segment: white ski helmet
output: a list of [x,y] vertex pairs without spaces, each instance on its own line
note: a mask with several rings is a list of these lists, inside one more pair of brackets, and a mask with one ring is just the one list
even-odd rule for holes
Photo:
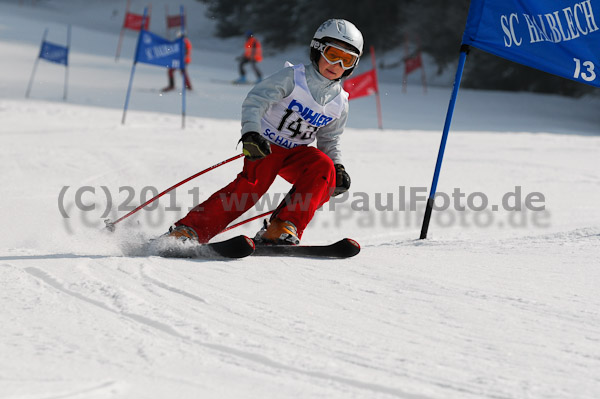
[[[315,33],[311,42],[311,50],[310,59],[316,66],[321,55],[319,49],[321,44],[326,43],[328,38],[337,40],[350,46],[358,53],[359,57],[362,55],[364,42],[362,34],[354,24],[344,19],[329,19],[320,25]],[[358,62],[358,59],[354,67],[345,71],[343,76],[347,76],[351,74]]]

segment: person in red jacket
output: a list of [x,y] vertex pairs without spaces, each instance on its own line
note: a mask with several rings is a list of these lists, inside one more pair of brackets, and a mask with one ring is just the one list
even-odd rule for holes
[[[179,38],[183,36],[183,38],[185,49],[184,67],[181,71],[185,81],[186,89],[192,90],[192,88],[189,77],[187,71],[187,66],[191,61],[192,45],[190,41],[183,33],[179,32],[177,36]],[[169,68],[168,73],[169,85],[161,90],[164,92],[174,90],[175,86],[174,77],[175,68]]]
[[260,41],[254,36],[252,31],[248,31],[246,34],[247,39],[244,46],[244,53],[240,58],[239,69],[240,77],[233,83],[237,83],[241,84],[246,83],[246,74],[244,68],[245,64],[250,63],[257,77],[256,83],[260,82],[262,79],[262,74],[256,64],[262,61],[262,50]]

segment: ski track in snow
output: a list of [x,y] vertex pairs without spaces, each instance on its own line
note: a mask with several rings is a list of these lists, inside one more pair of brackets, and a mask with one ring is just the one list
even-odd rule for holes
[[[313,371],[314,361],[278,361],[272,359],[287,358],[290,353],[316,352],[347,365],[344,369],[357,368],[366,373],[387,373],[393,380],[407,378],[459,394],[483,397],[511,397],[498,393],[483,393],[480,385],[491,382],[483,379],[478,383],[458,384],[451,379],[432,378],[422,371],[404,372],[400,369],[374,365],[373,361],[379,357],[386,359],[386,346],[380,343],[362,348],[368,356],[360,356],[361,350],[347,350],[357,344],[351,337],[341,337],[332,341],[329,333],[313,323],[290,319],[295,313],[274,309],[266,303],[246,297],[252,290],[242,295],[220,286],[219,280],[206,275],[207,281],[184,272],[206,266],[213,273],[232,278],[230,269],[247,268],[244,263],[251,263],[254,270],[246,271],[234,287],[245,287],[259,283],[266,269],[273,274],[292,267],[301,269],[297,289],[302,290],[324,266],[323,262],[315,261],[305,265],[285,260],[263,267],[252,259],[235,262],[207,262],[185,261],[184,270],[169,270],[163,259],[149,258],[150,262],[133,259],[137,266],[114,263],[120,282],[107,275],[106,265],[92,266],[103,259],[83,259],[76,269],[84,276],[70,275],[67,282],[38,267],[26,267],[24,271],[49,286],[82,302],[82,308],[92,306],[138,325],[141,330],[149,328],[157,333],[154,339],[182,342],[195,348],[186,350],[194,352],[205,349],[217,352],[218,361],[245,367],[256,372],[271,374],[266,368],[340,384],[368,392],[399,397],[436,397],[409,393],[392,385],[370,383],[358,378],[351,379],[321,371]],[[597,311],[580,314],[581,300],[557,298],[561,305],[504,292],[474,289],[472,283],[447,280],[442,285],[423,276],[399,283],[397,287],[388,287],[382,279],[387,274],[383,269],[375,276],[360,262],[349,261],[343,268],[346,274],[358,274],[349,281],[361,281],[361,285],[349,284],[333,274],[320,283],[347,286],[342,299],[334,295],[329,296],[337,312],[352,314],[353,318],[387,326],[387,331],[404,331],[403,336],[408,338],[407,345],[444,347],[450,344],[463,341],[470,342],[469,351],[460,355],[469,358],[474,347],[478,347],[480,361],[497,362],[498,346],[507,344],[500,338],[481,346],[485,342],[464,328],[460,317],[452,317],[444,312],[444,303],[454,303],[453,310],[464,310],[465,305],[470,308],[468,319],[485,318],[492,308],[495,316],[506,314],[509,325],[518,320],[523,324],[516,335],[559,330],[557,336],[570,331],[569,325],[579,325],[578,331],[592,343],[599,341],[593,320],[599,316]],[[386,296],[387,289],[411,304],[425,303],[434,308],[433,314],[419,316],[416,324],[407,326],[398,321],[398,306],[379,307],[377,312],[352,306],[360,302],[356,296]],[[521,342],[513,342],[515,352],[523,351],[538,357],[549,343]],[[563,348],[572,357],[578,358],[585,363],[600,361],[598,354]],[[453,243],[433,241],[425,244],[404,242],[404,247],[430,247],[437,251]],[[573,232],[567,235],[596,241],[588,244],[597,245],[598,230]],[[244,331],[245,337],[236,337],[228,344],[214,343],[230,337],[230,332]],[[489,244],[479,245],[475,243],[468,253],[488,252]],[[426,326],[435,325],[452,335],[442,338],[435,329],[428,332]],[[211,321],[211,327],[202,329],[187,320]],[[150,316],[145,313],[152,303],[172,304],[156,308]],[[287,327],[273,325],[274,320],[287,319]],[[201,296],[182,288],[187,286],[205,293]],[[541,283],[547,284],[563,277],[559,274]],[[561,354],[547,354],[549,362]],[[275,331],[287,331],[287,336],[278,336]],[[377,340],[377,334],[369,328],[372,339]],[[277,296],[286,297],[281,293],[274,293],[265,299]],[[598,304],[588,303],[591,309],[597,309]],[[187,309],[183,313],[173,314],[177,309]],[[312,296],[308,291],[304,298],[310,301]],[[296,362],[308,367],[292,366]],[[263,346],[266,338],[270,347]]]
[[[193,339],[179,332],[175,327],[141,315],[124,311],[123,307],[119,305],[120,297],[117,293],[110,293],[110,287],[103,287],[98,290],[104,294],[108,294],[116,305],[116,309],[104,303],[72,290],[66,288],[64,284],[46,272],[34,267],[28,267],[23,270],[53,288],[80,301],[134,322],[158,331],[171,337],[192,345],[196,345],[216,351],[226,355],[220,360],[227,361],[227,357],[231,356],[258,364],[260,369],[264,366],[282,371],[300,374],[309,377],[331,381],[376,393],[383,393],[404,398],[425,398],[425,396],[417,395],[410,395],[397,389],[381,385],[364,382],[319,372],[303,370],[274,361],[264,356],[223,345],[212,344]],[[196,296],[144,276],[148,280],[159,287],[199,302],[207,302]],[[235,316],[230,313],[225,312],[225,316]],[[108,383],[98,388],[103,388],[112,384]],[[362,367],[369,366],[364,364],[357,364]],[[86,392],[76,392],[80,394]]]

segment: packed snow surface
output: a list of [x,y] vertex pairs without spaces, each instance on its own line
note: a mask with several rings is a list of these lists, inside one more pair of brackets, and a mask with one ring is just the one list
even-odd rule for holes
[[[115,234],[104,233],[102,219],[117,219],[148,198],[203,169],[238,154],[240,105],[250,87],[227,84],[238,76],[236,61],[244,38],[216,40],[201,3],[186,0],[194,52],[189,71],[194,90],[187,93],[186,129],[181,128],[181,94],[160,94],[167,81],[165,69],[137,64],[127,121],[121,125],[136,33],[126,31],[119,62],[115,56],[125,1],[27,1],[0,1],[0,205],[3,227],[0,233],[0,399],[100,398],[535,398],[594,399],[600,397],[600,111],[598,96],[576,99],[542,95],[461,90],[438,185],[439,193],[427,240],[418,239],[451,89],[448,85],[431,85],[425,93],[415,77],[403,94],[399,70],[380,70],[384,129],[378,129],[374,96],[351,101],[350,121],[343,138],[344,163],[353,180],[351,192],[320,210],[303,237],[303,243],[326,243],[348,236],[361,242],[362,253],[348,260],[249,257],[241,260],[190,260],[124,256],[123,250],[163,233],[193,205],[233,179],[242,167],[238,159],[190,182],[160,200],[159,205],[139,212],[119,224]],[[24,96],[46,27],[49,41],[65,44],[67,23],[73,24],[67,101],[62,101],[65,68],[40,60],[29,100]],[[306,48],[283,52],[269,51],[260,67],[269,75],[286,62],[305,62]],[[270,209],[290,187],[278,179],[263,202],[248,217]],[[155,3],[151,29],[164,36],[164,5]],[[257,220],[214,239],[243,234],[252,236],[262,225]],[[143,2],[135,0],[131,10],[141,12]],[[357,73],[370,69],[366,56]]]

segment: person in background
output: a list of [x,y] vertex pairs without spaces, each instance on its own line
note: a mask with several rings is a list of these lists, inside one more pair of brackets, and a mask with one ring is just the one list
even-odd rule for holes
[[[179,40],[183,35],[183,40],[185,48],[184,67],[181,71],[186,85],[186,89],[192,90],[191,83],[187,71],[187,66],[191,61],[192,45],[189,39],[185,36],[183,32],[178,32],[177,37]],[[168,77],[169,83],[166,87],[162,89],[162,92],[167,92],[175,89],[174,73],[177,68],[168,68]]]
[[260,41],[254,36],[252,31],[247,31],[246,34],[247,39],[244,46],[244,54],[239,57],[239,71],[240,77],[233,83],[242,84],[247,83],[246,75],[244,67],[246,63],[250,63],[256,75],[256,84],[262,80],[262,73],[258,68],[257,63],[262,62],[262,50]]
[[163,236],[167,239],[206,243],[249,209],[265,194],[278,175],[293,185],[289,195],[291,201],[283,201],[254,238],[257,245],[281,244],[286,245],[297,245],[315,212],[333,196],[344,193],[350,188],[351,180],[342,163],[340,141],[348,116],[348,94],[343,89],[341,80],[352,73],[363,52],[363,35],[351,22],[341,19],[330,19],[323,23],[315,33],[310,45],[310,62],[306,64],[290,65],[263,80],[251,89],[242,105],[241,136],[245,158],[243,169],[231,183],[216,192],[192,210]]

